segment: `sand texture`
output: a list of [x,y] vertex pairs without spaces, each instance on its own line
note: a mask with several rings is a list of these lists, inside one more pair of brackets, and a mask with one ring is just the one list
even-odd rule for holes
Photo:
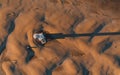
[[[99,32],[115,32],[120,31],[120,0],[0,0],[0,75],[120,75],[120,35],[112,36],[93,36],[95,35],[88,37],[69,37],[62,39],[55,39],[48,42],[43,46],[37,47],[39,46],[33,42],[33,38],[32,36],[34,32],[39,30],[42,29],[47,32],[51,34],[56,33],[72,34],[87,33],[95,33],[95,34]],[[36,47],[38,48],[27,48],[28,46],[32,47]]]

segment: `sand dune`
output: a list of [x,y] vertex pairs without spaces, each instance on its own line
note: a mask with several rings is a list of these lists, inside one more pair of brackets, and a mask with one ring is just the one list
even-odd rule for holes
[[[86,0],[0,0],[0,75],[120,75],[120,46],[119,48],[120,42],[120,35],[112,36],[93,36],[95,35],[88,37],[69,37],[62,39],[55,39],[50,41],[45,44],[45,46],[39,46],[35,43],[33,41],[33,37],[32,37],[34,32],[39,30],[42,29],[46,32],[51,33],[49,34],[56,33],[72,34],[87,33],[96,33],[94,34],[101,32],[115,32],[120,31],[120,1],[118,0],[92,0],[94,1]],[[35,48],[28,48],[29,46],[32,47],[37,47]]]

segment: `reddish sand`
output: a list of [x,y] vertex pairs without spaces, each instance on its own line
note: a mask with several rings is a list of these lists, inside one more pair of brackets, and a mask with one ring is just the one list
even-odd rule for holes
[[[46,43],[44,47],[37,47],[38,45],[37,45],[33,42],[33,38],[32,36],[34,32],[34,31],[39,30],[43,27],[43,30],[49,33],[61,33],[68,34],[73,33],[71,34],[98,32],[113,32],[120,31],[120,1],[118,0],[0,0],[0,75],[120,75],[120,35],[114,36],[107,36],[85,37],[70,37],[62,39],[55,39]],[[28,45],[32,47],[36,47],[38,48],[34,48],[28,49],[27,48]],[[102,27],[101,29],[99,28]]]

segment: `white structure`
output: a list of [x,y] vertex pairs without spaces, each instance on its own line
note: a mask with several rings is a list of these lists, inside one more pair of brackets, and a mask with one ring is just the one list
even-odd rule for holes
[[34,35],[33,33],[33,38],[36,39],[42,43],[40,44],[45,44],[47,42],[46,39],[46,38],[43,33],[35,33]]

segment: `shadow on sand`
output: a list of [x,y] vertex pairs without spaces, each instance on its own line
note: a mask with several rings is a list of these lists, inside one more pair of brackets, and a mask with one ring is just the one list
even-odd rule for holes
[[90,37],[99,36],[103,36],[112,35],[110,36],[116,35],[120,35],[120,32],[107,32],[105,33],[99,33],[93,34],[95,33],[91,33],[77,34],[67,34],[59,33],[45,34],[46,38],[49,39],[63,39],[67,37]]

